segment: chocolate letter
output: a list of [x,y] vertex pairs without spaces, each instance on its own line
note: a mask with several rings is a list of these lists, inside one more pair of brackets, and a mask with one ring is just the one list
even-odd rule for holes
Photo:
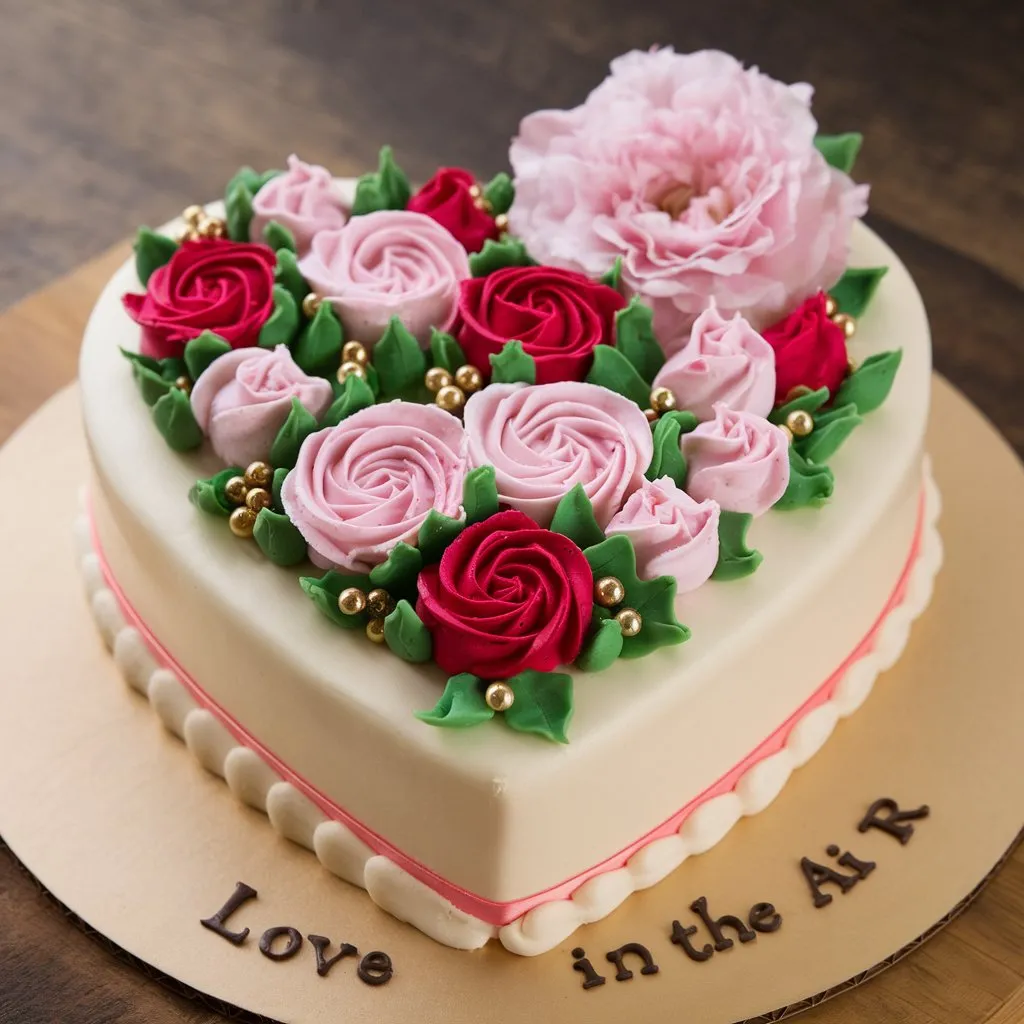
[[342,942],[339,946],[339,952],[329,959],[325,958],[325,953],[329,946],[331,941],[328,937],[314,934],[306,936],[314,947],[317,961],[317,974],[322,977],[326,976],[333,965],[346,956],[358,956],[358,948],[350,944]]
[[[863,833],[872,827],[880,829],[895,837],[904,845],[909,841],[914,831],[914,826],[903,823],[927,817],[931,811],[927,804],[911,810],[900,810],[896,801],[890,798],[882,798],[872,803],[864,817],[857,826],[858,830]],[[883,816],[878,816],[881,811],[888,812]]]
[[655,963],[649,950],[644,946],[638,943],[630,942],[606,954],[606,959],[617,967],[616,981],[626,981],[633,978],[633,972],[623,966],[623,958],[625,954],[631,953],[640,957],[644,963],[640,973],[644,975],[652,975],[658,973],[659,969]]
[[864,879],[877,865],[875,862],[863,861],[854,856],[850,851],[846,851],[838,859],[838,864],[842,866],[854,869],[857,873],[860,879]]
[[573,969],[583,974],[585,979],[582,986],[584,990],[605,984],[606,978],[599,975],[586,957],[585,950],[581,947],[575,947],[570,954],[574,957]]
[[214,915],[200,921],[203,926],[215,932],[234,944],[240,945],[249,934],[248,926],[239,932],[233,932],[225,927],[227,919],[248,900],[257,897],[257,890],[239,880],[232,895]]
[[825,906],[832,902],[833,898],[831,894],[821,892],[820,886],[828,882],[838,884],[844,894],[857,883],[859,879],[857,875],[850,876],[838,872],[829,867],[814,862],[804,856],[800,862],[803,873],[814,897],[814,907],[819,908]]
[[372,951],[364,956],[357,967],[357,974],[364,983],[374,986],[382,985],[390,981],[394,973],[391,959],[386,953],[379,951]]
[[[259,946],[260,952],[272,960],[279,961],[289,959],[298,952],[302,944],[302,937],[298,930],[290,926],[275,926],[266,930],[260,938]],[[272,947],[275,940],[282,935],[287,936],[287,943],[281,951],[275,952]]]
[[704,945],[700,950],[694,947],[690,941],[690,937],[698,932],[697,926],[690,926],[683,928],[678,920],[674,920],[672,924],[671,942],[681,946],[688,957],[697,962],[703,962],[709,959],[714,953],[713,947],[709,944]]
[[701,897],[692,903],[690,909],[699,915],[715,941],[714,949],[719,952],[729,949],[734,945],[733,940],[725,937],[722,931],[723,926],[731,927],[736,931],[740,942],[745,943],[756,939],[756,934],[738,917],[726,914],[716,919],[712,918],[707,909],[707,901],[705,897]]
[[756,932],[769,933],[776,931],[781,927],[782,919],[781,915],[777,913],[772,903],[757,903],[751,908],[748,920],[750,925]]

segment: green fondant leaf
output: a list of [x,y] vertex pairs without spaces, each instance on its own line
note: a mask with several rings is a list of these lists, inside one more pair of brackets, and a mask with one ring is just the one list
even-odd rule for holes
[[461,532],[465,524],[439,512],[435,509],[431,509],[419,530],[417,542],[424,564],[439,561],[445,549]]
[[153,272],[168,262],[179,247],[177,242],[173,239],[155,232],[144,226],[139,228],[133,246],[135,257],[135,266],[137,275],[142,284],[146,285]]
[[603,344],[595,346],[593,364],[587,378],[590,383],[597,384],[633,400],[641,409],[649,407],[651,389],[638,373],[631,362],[617,349]]
[[748,547],[746,541],[746,534],[753,517],[747,513],[740,513],[722,510],[720,514],[719,527],[719,559],[711,578],[715,580],[726,581],[738,579],[752,574],[762,562],[763,556],[759,552]]
[[282,467],[274,470],[272,485],[272,501],[274,510],[280,512],[284,512],[283,506],[281,500],[281,490],[290,469]]
[[415,717],[428,724],[446,728],[468,728],[489,720],[496,714],[485,702],[480,678],[468,673],[460,673],[448,679],[444,692],[434,708],[428,711],[415,712]]
[[504,714],[504,720],[509,727],[517,731],[534,734],[555,742],[568,743],[566,732],[573,713],[573,685],[571,676],[561,673],[527,670],[507,680],[515,695],[514,703]]
[[512,266],[532,266],[537,264],[528,254],[523,242],[511,236],[505,236],[500,242],[489,238],[480,252],[470,254],[468,258],[471,275],[475,277],[484,277],[497,270]]
[[840,311],[856,318],[863,314],[874,295],[882,279],[888,271],[888,267],[848,268],[840,279],[829,291]]
[[225,189],[225,201],[237,185],[243,184],[247,189],[254,197],[266,183],[283,172],[278,169],[272,169],[261,173],[249,166],[242,166],[230,179]]
[[329,302],[322,302],[312,320],[303,328],[294,344],[292,355],[297,365],[307,374],[329,378],[334,377],[339,366],[343,337],[342,327]]
[[432,636],[407,600],[398,600],[395,610],[385,618],[384,627],[385,640],[392,652],[407,662],[420,663],[429,661],[432,656]]
[[367,364],[364,368],[366,375],[366,382],[369,386],[374,397],[375,402],[380,397],[381,390],[379,375],[375,367],[372,362]]
[[[615,314],[615,347],[631,364],[645,384],[650,384],[664,364],[665,356],[655,337],[652,326],[654,312],[635,296],[626,307]],[[649,404],[650,386],[643,400],[643,407]]]
[[846,378],[840,387],[836,397],[836,405],[854,404],[859,414],[867,414],[878,408],[888,396],[902,358],[902,348],[891,351],[878,353],[867,358],[856,371]]
[[604,534],[597,522],[591,502],[582,485],[578,483],[558,502],[550,527],[551,531],[566,536],[582,549],[599,544],[604,540]]
[[412,194],[407,177],[395,163],[391,147],[386,145],[380,149],[378,170],[364,175],[358,180],[352,211],[353,216],[365,214],[381,210],[404,210]]
[[807,507],[817,507],[823,505],[832,495],[834,488],[834,479],[832,471],[826,465],[812,465],[791,445],[789,451],[790,475],[786,491],[773,508],[785,511]]
[[279,566],[287,567],[295,565],[305,560],[307,555],[307,543],[288,517],[269,508],[262,508],[258,514],[253,531],[253,536],[259,548],[270,561]]
[[486,465],[475,468],[469,472],[465,479],[463,491],[463,505],[465,512],[465,524],[470,525],[484,520],[498,511],[498,496],[494,466]]
[[228,480],[235,476],[242,475],[243,471],[241,467],[228,467],[211,477],[198,479],[193,485],[189,492],[189,500],[201,510],[207,513],[225,518],[229,516],[234,507],[228,500],[225,494],[225,486]]
[[132,368],[133,375],[141,395],[146,405],[153,406],[170,391],[174,389],[173,382],[167,379],[159,372],[140,362],[134,362]]
[[680,440],[682,434],[692,431],[697,425],[697,418],[689,411],[672,411],[661,416],[654,425],[652,460],[645,473],[646,478],[653,481],[668,475],[678,487],[684,488],[687,472],[687,463],[681,449]]
[[423,565],[423,557],[419,549],[399,541],[390,551],[387,559],[370,570],[369,580],[372,587],[385,589],[394,599],[405,598],[411,601],[415,600],[416,592],[417,576]]
[[599,619],[597,627],[588,637],[575,663],[577,667],[584,671],[602,671],[610,667],[621,654],[624,642],[619,622],[613,617]]
[[832,456],[836,452],[856,426],[864,421],[858,414],[856,406],[851,403],[840,406],[836,406],[815,418],[814,430],[807,437],[795,439],[792,446],[810,463],[823,464],[828,462]]
[[284,285],[276,284],[273,289],[274,306],[273,311],[261,329],[258,344],[265,348],[272,348],[280,344],[290,345],[295,335],[300,319],[299,308],[290,291]]
[[340,396],[336,398],[323,417],[322,426],[334,426],[353,414],[374,404],[374,395],[368,383],[359,377],[353,375],[346,378],[342,386]]
[[373,349],[373,362],[379,376],[381,392],[388,397],[397,396],[422,384],[426,368],[426,358],[418,342],[397,316],[392,316],[384,333]]
[[230,191],[226,200],[226,214],[227,232],[230,239],[239,242],[250,242],[249,231],[253,211],[252,206],[253,194],[244,183],[238,182]]
[[797,396],[772,410],[768,417],[769,421],[777,425],[784,424],[787,418],[792,412],[801,410],[814,413],[829,401],[829,391],[826,386],[814,391],[806,388]]
[[140,366],[152,371],[159,376],[161,376],[161,365],[159,360],[122,348],[118,349],[122,355],[130,364],[134,373],[135,368]]
[[599,278],[599,282],[612,288],[618,291],[621,279],[622,257],[617,256],[611,268],[607,271]]
[[287,249],[281,249],[276,251],[275,281],[289,292],[296,304],[296,308],[301,308],[302,301],[311,290],[300,271],[295,253]]
[[436,328],[432,328],[430,346],[431,362],[432,366],[444,368],[450,373],[454,374],[457,369],[466,364],[466,357],[461,347],[453,336]]
[[513,340],[506,343],[499,354],[488,356],[492,370],[491,383],[525,383],[533,385],[536,381],[536,366],[533,357],[524,351],[521,341]]
[[266,244],[276,251],[284,248],[297,253],[297,244],[293,234],[287,227],[272,219],[264,226],[262,234]]
[[184,360],[188,375],[193,381],[197,380],[214,361],[221,356],[231,351],[231,347],[228,342],[213,332],[206,330],[186,344],[184,351]]
[[356,587],[364,591],[370,590],[368,577],[364,575],[359,576],[347,575],[332,570],[320,577],[300,577],[299,582],[302,589],[324,615],[337,625],[350,629],[364,629],[366,624],[366,614],[347,615],[338,608],[338,598],[342,591],[350,587]]
[[181,390],[172,386],[152,407],[153,420],[170,448],[181,453],[195,448],[202,444],[203,434],[193,414],[189,397]]
[[270,462],[276,468],[291,469],[296,463],[302,442],[312,433],[317,430],[317,419],[303,406],[298,398],[293,396],[291,400],[291,408],[287,418],[272,443],[270,453]]
[[817,135],[814,140],[815,147],[820,151],[827,163],[848,174],[851,172],[862,144],[863,136],[858,131],[836,135]]
[[497,215],[507,213],[513,202],[515,193],[514,187],[509,174],[499,171],[483,189],[483,196],[490,204],[492,214]]

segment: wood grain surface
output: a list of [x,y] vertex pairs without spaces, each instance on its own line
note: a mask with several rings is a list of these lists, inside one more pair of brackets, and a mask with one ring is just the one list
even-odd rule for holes
[[[124,243],[81,267],[143,222],[161,223],[190,202],[214,197],[238,164],[277,165],[293,150],[342,174],[366,170],[381,143],[392,142],[409,174],[422,179],[439,163],[463,164],[483,175],[504,167],[508,140],[522,114],[541,106],[574,104],[600,79],[609,58],[631,46],[722,47],[778,77],[816,85],[815,111],[825,131],[859,129],[867,136],[857,175],[872,183],[872,224],[906,260],[931,315],[937,366],[988,415],[1019,452],[1024,452],[1024,244],[1024,77],[1020,72],[1024,8],[1004,2],[897,4],[886,0],[672,4],[651,0],[511,0],[501,4],[456,0],[245,0],[51,0],[43,4],[0,0],[0,225],[0,305],[53,281],[0,317],[0,440],[48,395],[73,379],[82,324],[101,285],[128,251]],[[210,1009],[167,991],[74,927],[6,853],[0,853],[0,1022],[206,1023],[223,1019]],[[1019,850],[971,910],[906,960],[865,985],[799,1018],[817,1024],[865,1021],[923,1024],[1005,1024],[1024,1019],[1024,855]]]

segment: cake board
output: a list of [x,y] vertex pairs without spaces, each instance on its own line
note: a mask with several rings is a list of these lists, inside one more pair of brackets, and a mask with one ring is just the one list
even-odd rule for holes
[[[275,835],[263,816],[243,806],[162,727],[145,700],[130,691],[97,635],[76,570],[71,527],[87,466],[74,389],[64,392],[33,417],[0,453],[5,493],[29,497],[0,507],[8,548],[0,591],[8,644],[0,720],[0,834],[42,885],[90,926],[142,962],[211,998],[275,1019],[290,1021],[606,1021],[670,1019],[731,1022],[799,1009],[860,981],[917,944],[969,900],[1015,842],[1024,820],[1024,750],[1016,740],[1024,708],[1016,646],[1024,620],[1019,592],[1024,553],[1018,541],[1024,499],[1024,472],[1004,442],[952,387],[937,378],[928,444],[944,506],[939,525],[947,551],[931,606],[913,628],[907,650],[853,717],[841,723],[809,768],[794,775],[770,809],[740,823],[708,854],[692,858],[660,884],[629,898],[616,912],[536,959],[517,958],[494,944],[472,954],[444,948],[378,910],[363,892],[327,874],[308,852]],[[689,905],[703,895],[713,914],[746,916],[754,904],[770,901],[782,916],[782,927],[696,963],[670,941],[672,922],[699,923]],[[383,986],[359,981],[354,957],[345,959],[320,978],[309,942],[287,961],[272,962],[257,949],[261,932],[275,925],[319,935],[390,955],[395,975]],[[877,866],[846,893],[815,909],[800,858],[835,866],[825,849],[831,844]],[[857,831],[869,805],[884,796],[906,808],[931,807],[906,844],[876,828]],[[260,892],[229,923],[252,929],[239,947],[199,926],[225,902],[240,879]],[[660,969],[642,977],[636,956],[625,959],[635,977],[619,983],[604,954],[627,943],[643,943]],[[584,991],[570,951],[580,946],[606,983]]]

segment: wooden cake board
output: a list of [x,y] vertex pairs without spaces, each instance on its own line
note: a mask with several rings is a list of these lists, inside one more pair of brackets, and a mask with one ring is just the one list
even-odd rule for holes
[[[379,910],[364,893],[325,872],[310,853],[277,836],[262,815],[238,803],[222,781],[206,773],[123,680],[101,642],[84,598],[71,539],[77,491],[88,475],[76,391],[68,389],[42,408],[0,452],[0,522],[6,547],[0,593],[6,656],[0,687],[0,834],[39,881],[87,924],[147,965],[216,1000],[277,1020],[306,1022],[566,1022],[776,1020],[858,983],[907,953],[968,904],[1015,844],[1024,821],[1024,688],[1021,670],[1024,472],[1009,448],[963,397],[937,378],[928,444],[944,505],[939,525],[947,553],[931,606],[915,625],[903,659],[880,677],[865,705],[839,727],[807,768],[797,771],[769,810],[739,823],[721,843],[542,957],[520,959],[494,943],[474,953],[444,948]],[[712,914],[746,917],[754,903],[771,902],[783,917],[780,929],[695,962],[670,941],[673,921],[700,923],[689,905],[703,895]],[[358,959],[349,956],[320,978],[309,941],[290,960],[275,962],[259,952],[259,936],[274,925],[330,939],[389,954],[395,970],[389,983],[373,987],[357,978]],[[800,858],[836,867],[829,844],[878,865],[849,891],[815,909]],[[903,808],[931,807],[905,844],[880,829],[857,830],[870,803],[889,796]],[[252,931],[237,947],[199,924],[225,902],[239,880],[260,893],[229,920],[230,927]],[[648,947],[660,971],[643,977],[636,956],[626,956],[635,977],[619,983],[605,953],[632,942]],[[607,982],[584,991],[570,951],[579,945]],[[711,939],[703,927],[692,939],[698,948]]]

